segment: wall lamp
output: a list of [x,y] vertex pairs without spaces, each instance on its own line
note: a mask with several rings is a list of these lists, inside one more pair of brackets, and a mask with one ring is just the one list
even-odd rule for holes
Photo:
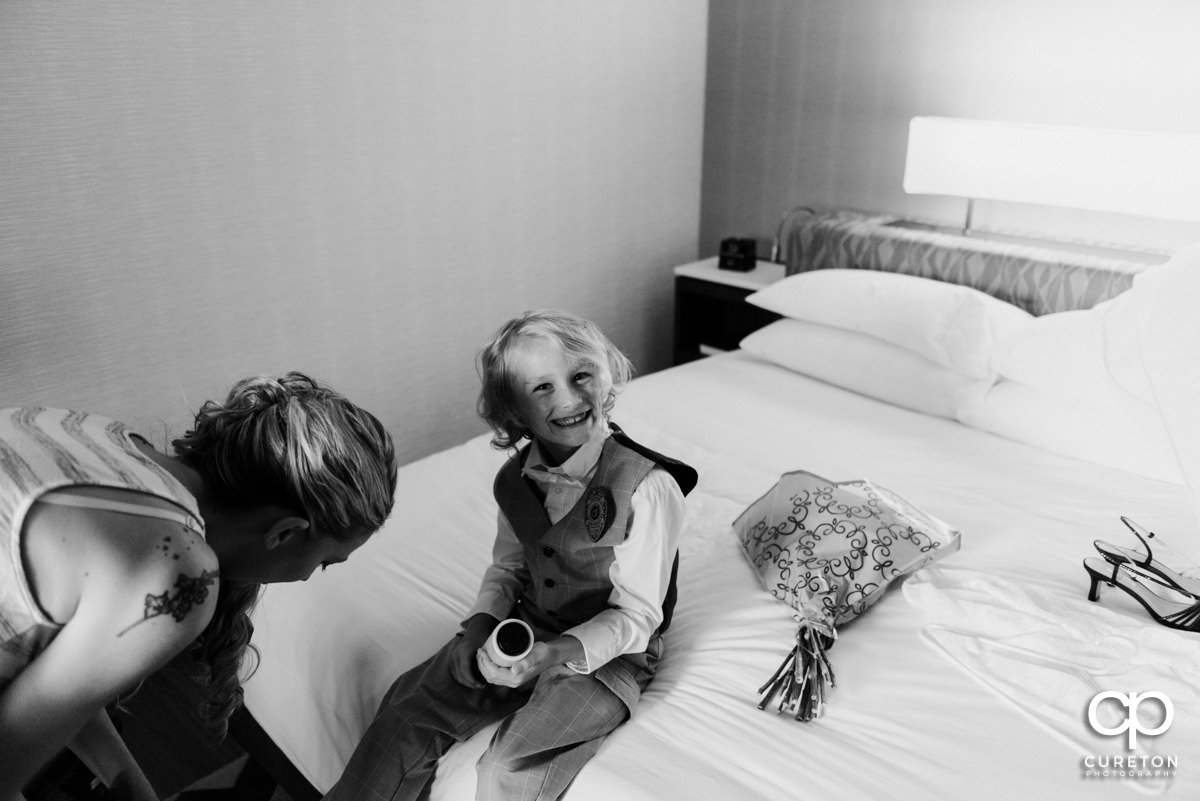
[[970,233],[974,200],[987,199],[1117,213],[1180,221],[1200,221],[1200,135],[1063,127],[940,117],[915,117],[910,123],[903,187],[907,193],[945,195],[967,199],[964,233]]

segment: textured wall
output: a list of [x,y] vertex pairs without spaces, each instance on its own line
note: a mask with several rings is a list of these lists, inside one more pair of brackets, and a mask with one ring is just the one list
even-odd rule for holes
[[[711,0],[700,253],[711,255],[724,235],[755,236],[769,244],[781,214],[796,203],[901,213],[961,224],[966,203],[958,199],[905,195],[901,186],[909,120],[918,114],[1200,134],[1200,61],[1195,54],[1195,34],[1200,28],[1200,4],[1185,0],[885,0]],[[1200,225],[1171,224],[1118,215],[1089,214],[1010,204],[980,203],[976,210],[976,225],[1172,250],[1200,238]]]
[[506,318],[526,308],[561,305],[593,318],[647,371],[666,365],[670,352],[671,267],[697,255],[707,5],[688,0],[595,2],[422,0],[399,2],[142,2],[115,3],[0,3],[0,405],[39,403],[89,409],[140,422],[156,440],[186,423],[190,411],[243,375],[299,368],[326,379],[381,416],[397,437],[406,460],[454,443],[482,429],[474,417],[474,351]]

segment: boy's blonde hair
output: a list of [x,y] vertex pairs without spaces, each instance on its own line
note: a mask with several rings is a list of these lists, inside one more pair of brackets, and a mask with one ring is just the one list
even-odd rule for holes
[[617,393],[629,382],[633,372],[632,363],[603,333],[595,324],[569,312],[558,310],[539,310],[526,312],[502,326],[492,339],[479,353],[478,364],[481,386],[477,407],[479,415],[494,431],[493,446],[499,449],[511,448],[531,434],[519,416],[510,357],[518,345],[529,339],[541,339],[557,343],[567,355],[591,360],[611,386],[603,407],[606,414],[614,407]]

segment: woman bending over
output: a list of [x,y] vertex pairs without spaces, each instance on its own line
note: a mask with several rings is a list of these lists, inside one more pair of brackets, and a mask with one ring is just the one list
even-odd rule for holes
[[343,561],[384,523],[392,507],[396,468],[392,439],[377,419],[332,390],[297,372],[277,378],[250,378],[236,383],[223,403],[208,402],[197,412],[192,429],[173,442],[174,454],[161,453],[121,422],[86,413],[42,408],[0,409],[0,801],[18,799],[24,785],[61,749],[68,746],[119,797],[151,801],[155,793],[115,731],[105,708],[183,650],[191,648],[206,701],[201,715],[220,734],[241,699],[238,671],[252,631],[248,615],[261,583],[305,580],[318,568]]

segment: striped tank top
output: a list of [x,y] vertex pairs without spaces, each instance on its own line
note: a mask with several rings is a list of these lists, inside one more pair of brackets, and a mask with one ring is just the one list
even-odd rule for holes
[[28,582],[22,557],[21,533],[26,515],[35,501],[49,491],[78,486],[102,487],[138,491],[169,501],[181,507],[176,515],[151,506],[115,503],[101,499],[66,497],[59,503],[177,519],[202,535],[204,530],[194,496],[166,470],[139,450],[135,433],[118,421],[85,413],[45,408],[0,409],[0,690],[8,684],[54,637],[62,627],[49,619],[37,603]]

